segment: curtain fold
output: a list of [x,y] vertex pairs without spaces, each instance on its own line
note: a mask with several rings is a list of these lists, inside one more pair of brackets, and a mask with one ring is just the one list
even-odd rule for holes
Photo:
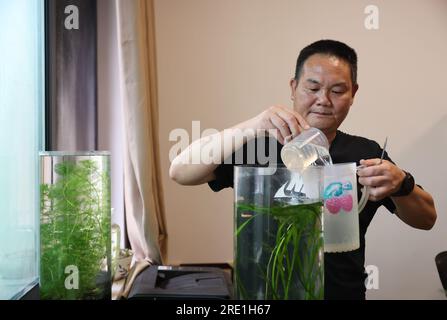
[[[47,25],[47,76],[48,80],[47,91],[46,132],[46,150],[63,151],[80,151],[97,150],[98,142],[97,101],[97,0],[48,0],[46,5]],[[65,10],[68,5],[72,5],[79,9],[79,30],[67,29],[64,23],[68,16]]]
[[116,4],[118,24],[118,41],[120,80],[120,84],[123,100],[124,129],[125,133],[124,142],[124,193],[127,230],[135,261],[147,260],[152,264],[161,264],[167,253],[167,237],[159,155],[157,78],[156,63],[154,10],[152,0],[116,0]]

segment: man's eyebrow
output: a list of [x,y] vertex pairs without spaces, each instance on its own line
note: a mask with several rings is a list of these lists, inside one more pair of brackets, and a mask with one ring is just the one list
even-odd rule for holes
[[315,84],[319,84],[321,83],[317,81],[317,80],[309,78],[310,79],[305,80],[308,82]]
[[332,87],[339,86],[343,86],[347,87],[348,85],[344,82],[341,82],[337,83],[333,85],[332,86]]
[[[336,83],[330,87],[342,86],[347,87],[348,87],[347,83],[343,81],[344,82],[340,82]],[[307,82],[314,84],[320,85],[320,82],[314,79],[310,78],[306,79]]]

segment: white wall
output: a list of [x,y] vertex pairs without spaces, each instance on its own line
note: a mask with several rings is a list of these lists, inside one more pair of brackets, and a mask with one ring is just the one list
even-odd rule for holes
[[[360,90],[352,109],[341,129],[351,133],[366,136],[383,143],[385,136],[389,136],[388,154],[403,168],[413,173],[419,183],[434,196],[438,213],[438,222],[431,232],[412,229],[384,210],[379,210],[367,233],[367,264],[378,265],[380,273],[379,290],[368,291],[369,299],[416,299],[444,298],[434,262],[434,254],[447,249],[447,220],[444,215],[447,209],[444,187],[447,170],[443,163],[447,138],[447,83],[445,79],[447,72],[447,2],[440,0],[416,1],[361,1],[232,0],[220,1],[198,0],[155,0],[159,86],[161,154],[169,237],[169,259],[170,263],[191,262],[220,262],[232,260],[232,190],[226,190],[215,194],[207,186],[185,187],[174,184],[168,177],[169,160],[168,153],[174,142],[168,141],[169,132],[175,128],[184,128],[190,131],[192,120],[200,120],[202,127],[222,129],[257,114],[270,105],[279,103],[290,105],[288,82],[293,74],[297,55],[302,47],[320,38],[332,38],[347,42],[357,50],[359,57],[359,76]],[[366,30],[364,26],[364,7],[373,3],[379,7],[379,30]]]

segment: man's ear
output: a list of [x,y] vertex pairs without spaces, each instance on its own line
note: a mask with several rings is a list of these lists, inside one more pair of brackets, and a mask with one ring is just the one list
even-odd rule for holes
[[358,83],[357,85],[356,83],[353,87],[352,94],[352,98],[354,98],[357,91],[358,91],[359,87]]
[[294,99],[296,90],[298,83],[298,81],[294,78],[293,77],[290,81],[291,94],[292,100]]

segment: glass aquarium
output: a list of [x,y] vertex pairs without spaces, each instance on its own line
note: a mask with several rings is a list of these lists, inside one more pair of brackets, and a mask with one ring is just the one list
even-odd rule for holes
[[318,300],[324,298],[323,202],[322,192],[323,184],[323,172],[322,167],[313,166],[302,172],[290,170],[284,167],[262,167],[236,166],[234,170],[235,214],[234,241],[234,278],[235,298],[240,299],[281,299]]
[[44,65],[44,0],[0,0],[0,112],[0,264],[0,299],[19,299],[32,288],[38,284],[38,227],[39,205],[39,178],[38,153],[43,147]]
[[110,172],[110,156],[108,152],[42,152],[41,157],[41,189],[40,240],[40,299],[62,299],[66,300],[89,299],[111,299],[111,225]]

